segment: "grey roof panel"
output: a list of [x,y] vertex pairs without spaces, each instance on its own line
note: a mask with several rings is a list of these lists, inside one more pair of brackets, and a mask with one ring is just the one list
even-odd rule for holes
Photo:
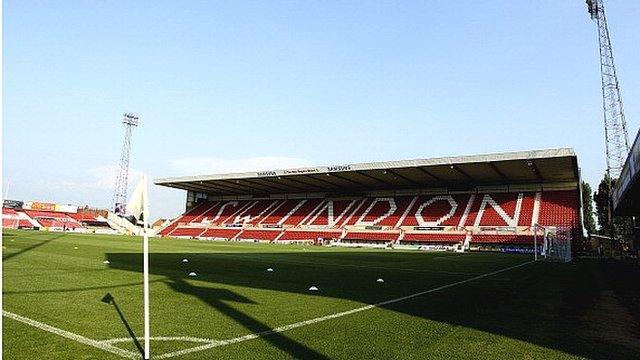
[[572,181],[578,178],[577,163],[575,152],[569,148],[525,151],[489,154],[442,157],[434,158],[336,165],[250,172],[161,178],[154,180],[154,184],[177,188],[208,188],[212,194],[240,194],[351,190],[429,187],[466,184],[482,184],[503,182],[507,179],[514,182],[557,181]]

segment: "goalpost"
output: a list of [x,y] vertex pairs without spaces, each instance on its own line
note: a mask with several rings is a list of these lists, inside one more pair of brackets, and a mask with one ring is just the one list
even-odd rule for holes
[[539,257],[538,254],[546,261],[551,261],[568,262],[572,260],[571,246],[572,234],[572,229],[567,227],[547,227],[536,224],[534,227],[534,257],[537,262]]

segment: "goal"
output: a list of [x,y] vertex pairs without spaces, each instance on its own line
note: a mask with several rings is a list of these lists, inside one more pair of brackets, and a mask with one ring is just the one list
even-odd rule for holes
[[535,255],[536,260],[539,260],[538,253],[543,260],[550,261],[568,262],[572,260],[571,246],[572,234],[572,228],[554,227],[546,227],[535,224],[534,231]]

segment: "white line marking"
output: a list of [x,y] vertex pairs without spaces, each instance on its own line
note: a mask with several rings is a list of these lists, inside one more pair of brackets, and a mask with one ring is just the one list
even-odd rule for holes
[[23,323],[34,327],[75,341],[87,345],[118,355],[125,358],[138,359],[141,355],[134,352],[121,349],[106,343],[95,340],[64,330],[52,326],[44,323],[3,310],[3,316]]
[[399,302],[460,285],[481,279],[524,266],[535,261],[532,260],[527,262],[516,265],[456,282],[434,288],[409,295],[365,306],[342,312],[332,314],[279,327],[269,330],[226,340],[222,340],[213,342],[199,346],[178,351],[167,353],[155,358],[164,359],[201,351],[221,346],[224,346],[258,338],[321,322],[349,315],[390,304]]
[[[212,343],[217,342],[217,340],[211,339],[202,338],[185,336],[176,336],[172,337],[164,336],[149,337],[153,341],[180,341],[200,343]],[[114,344],[119,343],[128,342],[132,341],[131,337],[123,337],[121,338],[115,338],[98,341],[101,343],[108,344]],[[143,340],[143,337],[138,337],[137,340]]]

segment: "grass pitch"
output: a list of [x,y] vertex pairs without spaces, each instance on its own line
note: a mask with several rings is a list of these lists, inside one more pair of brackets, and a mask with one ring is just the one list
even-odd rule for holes
[[[248,359],[303,358],[371,359],[464,358],[622,358],[640,358],[640,294],[637,268],[581,260],[566,264],[548,263],[529,263],[531,256],[487,253],[434,253],[165,239],[151,239],[151,270],[152,358],[198,359],[221,358]],[[99,300],[110,292],[132,332],[142,337],[142,262],[140,238],[24,231],[3,231],[3,358],[8,359],[108,359],[141,358],[116,308]],[[318,292],[308,291],[310,286],[318,286]]]

